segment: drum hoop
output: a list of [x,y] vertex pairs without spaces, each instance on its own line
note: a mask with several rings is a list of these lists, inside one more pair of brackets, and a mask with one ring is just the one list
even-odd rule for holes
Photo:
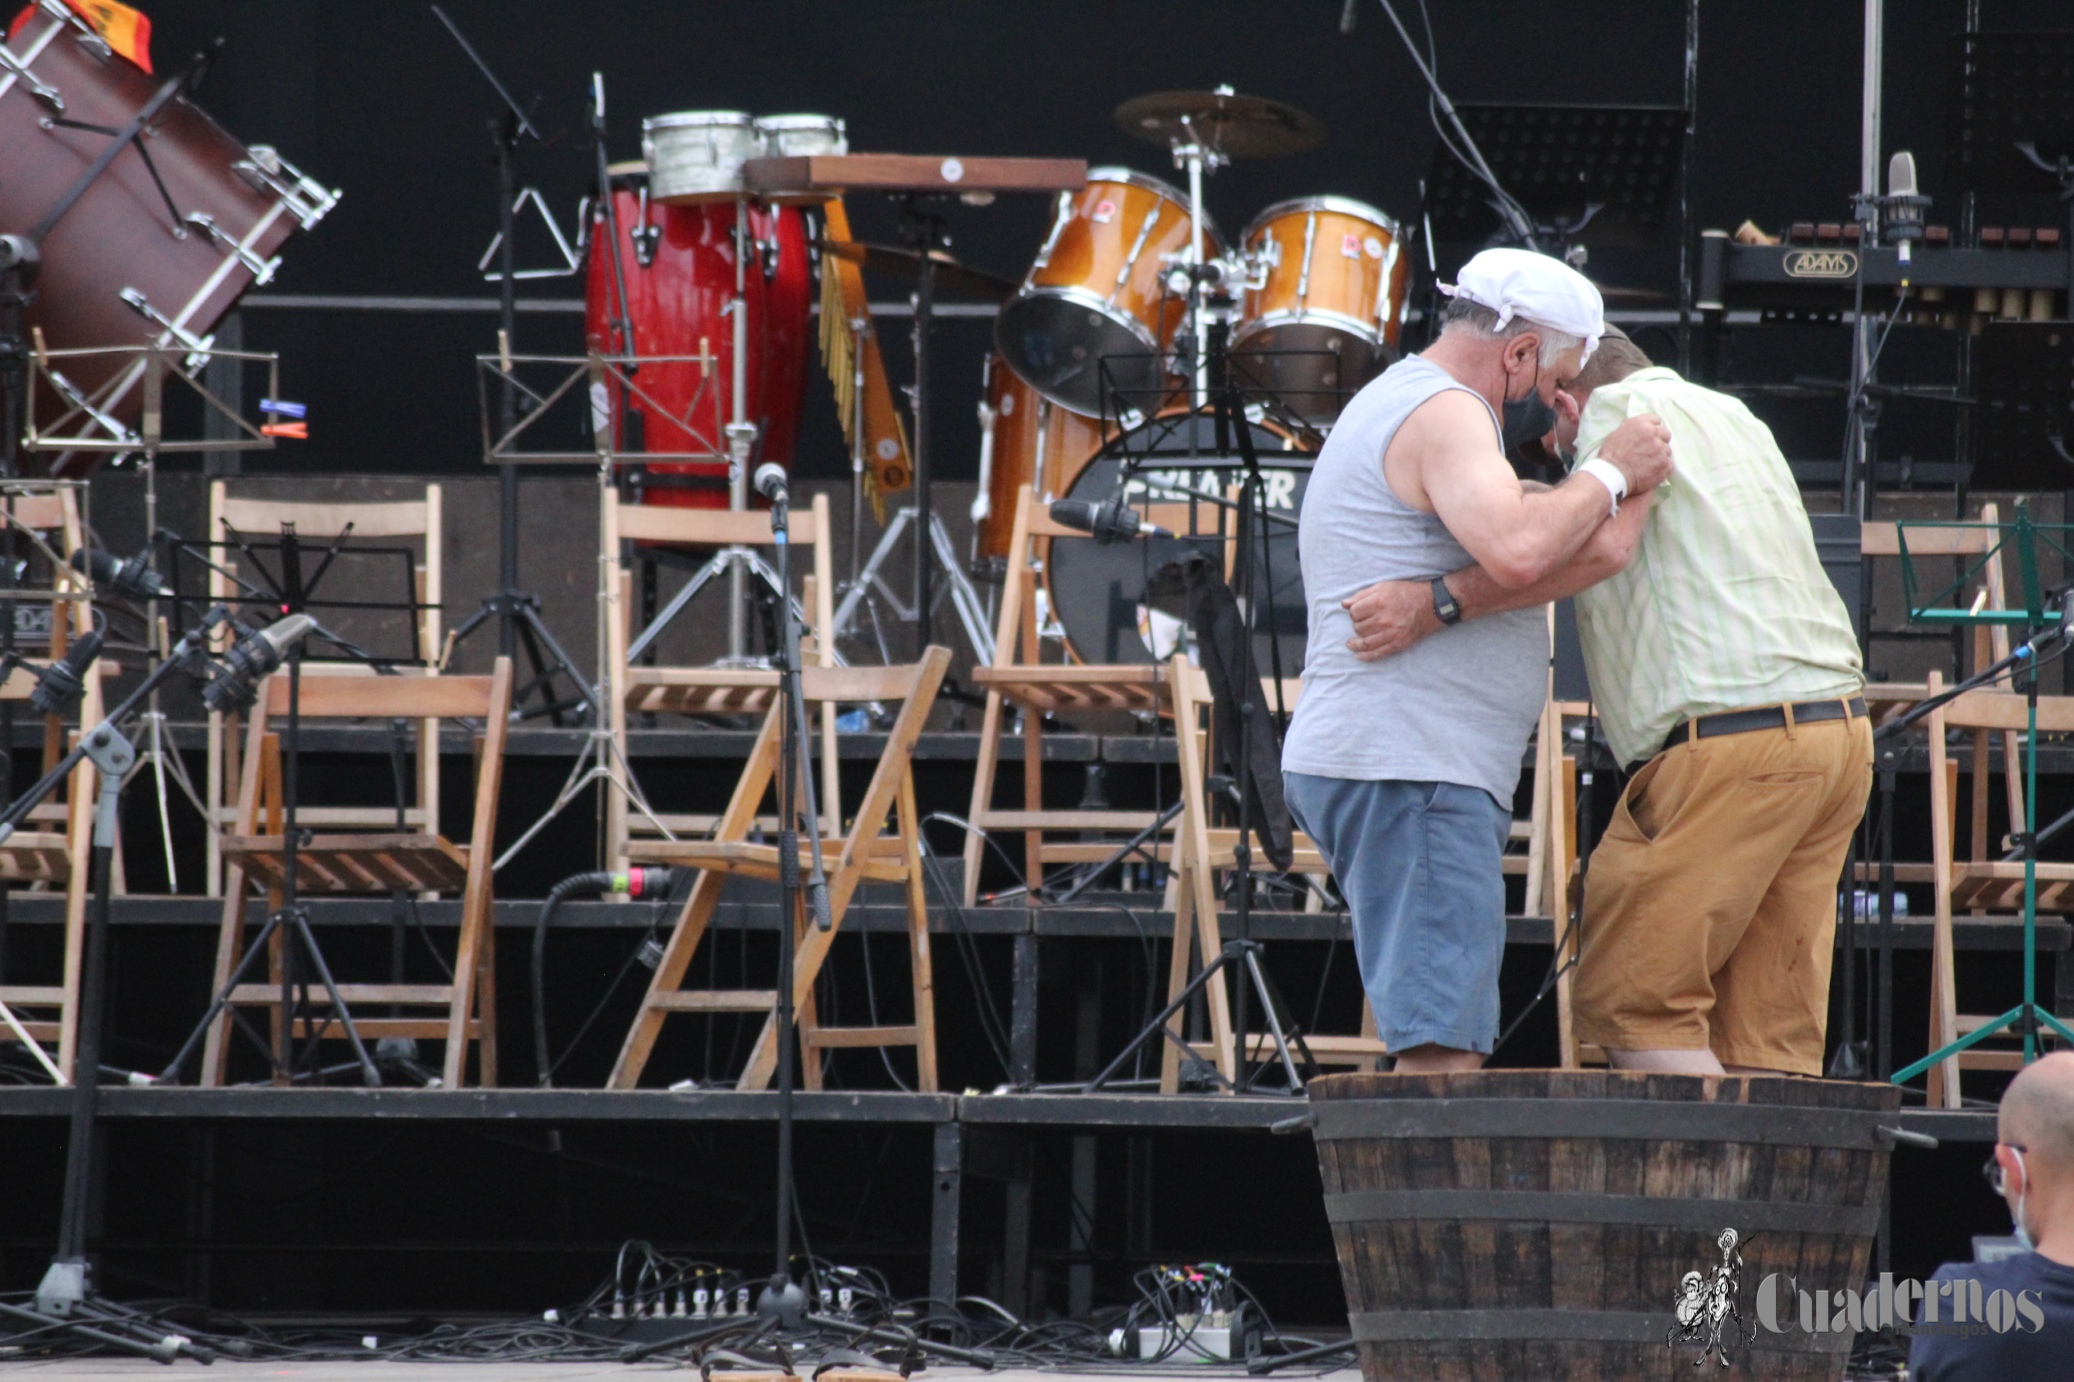
[[[1075,285],[1026,286],[1009,302],[1009,308],[1020,302],[1044,298],[1057,299],[1095,311],[1129,330],[1152,352],[1159,352],[1159,340],[1139,318],[1114,306],[1106,299]],[[1094,416],[1080,412],[1080,416]],[[1078,409],[1067,409],[1079,413]]]
[[[1126,184],[1157,194],[1181,207],[1192,216],[1196,214],[1187,194],[1178,188],[1152,175],[1119,165],[1106,165],[1088,169],[1085,180],[1087,184],[1106,182]],[[1201,219],[1207,234],[1222,244],[1225,238],[1211,215],[1205,211]]]
[[1232,334],[1230,341],[1231,348],[1236,349],[1246,340],[1264,329],[1294,325],[1326,325],[1340,328],[1358,336],[1371,345],[1382,345],[1384,337],[1381,327],[1333,309],[1315,308],[1300,311],[1280,309],[1246,319]]
[[1257,232],[1273,221],[1291,214],[1325,211],[1348,215],[1379,224],[1387,230],[1394,239],[1402,238],[1403,232],[1398,221],[1378,208],[1351,198],[1334,195],[1321,195],[1289,200],[1269,206],[1257,215],[1244,231],[1242,242],[1250,243]]
[[743,127],[754,133],[755,118],[746,112],[732,111],[685,111],[644,118],[641,125],[644,133],[672,129],[688,128]]
[[830,130],[840,135],[846,132],[846,123],[841,117],[799,113],[755,118],[752,123],[757,130],[765,132],[789,132],[801,130]]

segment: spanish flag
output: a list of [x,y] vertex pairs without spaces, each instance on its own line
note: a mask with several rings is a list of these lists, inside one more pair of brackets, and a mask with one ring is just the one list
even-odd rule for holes
[[[67,4],[118,54],[131,61],[146,73],[152,72],[149,49],[151,30],[150,19],[139,10],[111,0],[66,0]],[[39,8],[32,3],[21,11],[10,26],[8,37],[11,42]]]

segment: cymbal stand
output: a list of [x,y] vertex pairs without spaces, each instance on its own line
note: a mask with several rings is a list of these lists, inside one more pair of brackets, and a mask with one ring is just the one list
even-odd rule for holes
[[[1200,137],[1190,116],[1181,118],[1189,137],[1172,142],[1173,162],[1187,172],[1191,205],[1189,264],[1188,312],[1193,334],[1192,405],[1199,409],[1205,405],[1209,390],[1210,316],[1204,303],[1204,286],[1200,270],[1206,265],[1204,187],[1204,173],[1226,166],[1230,159]],[[1230,94],[1233,88],[1219,87],[1221,93]]]

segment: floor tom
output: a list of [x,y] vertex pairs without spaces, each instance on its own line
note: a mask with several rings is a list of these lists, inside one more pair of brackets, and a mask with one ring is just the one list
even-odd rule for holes
[[986,488],[984,509],[976,521],[972,575],[994,583],[1003,579],[1020,487],[1028,483],[1041,499],[1065,494],[1090,459],[1102,448],[1103,432],[1100,421],[1056,406],[1037,393],[996,355],[989,355],[986,370],[987,411],[983,414]]

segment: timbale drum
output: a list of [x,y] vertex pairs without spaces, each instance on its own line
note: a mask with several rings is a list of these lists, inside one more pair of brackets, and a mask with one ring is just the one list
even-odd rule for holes
[[742,163],[764,153],[764,139],[749,113],[734,111],[689,111],[643,119],[642,157],[650,172],[652,199],[668,204],[733,203],[744,191]]
[[[64,5],[49,3],[20,14],[0,72],[0,233],[41,239],[41,266],[22,325],[26,337],[38,330],[52,350],[157,344],[187,351],[194,364],[207,355],[211,330],[249,286],[270,281],[283,245],[297,229],[312,227],[332,209],[339,195],[309,179],[268,145],[244,146],[183,97],[170,99],[152,116],[135,146],[122,149],[67,207],[64,202],[121,129],[147,109],[166,84],[118,54]],[[115,427],[133,427],[141,413],[143,360],[113,351],[64,361],[65,383]],[[92,128],[54,124],[58,118]]]
[[1345,399],[1392,360],[1398,342],[1411,268],[1398,224],[1382,211],[1346,197],[1318,196],[1281,203],[1261,213],[1244,234],[1244,254],[1256,268],[1258,286],[1244,293],[1242,318],[1231,339],[1235,371],[1258,392],[1271,392],[1307,422],[1331,423]]
[[[727,425],[733,418],[734,328],[727,313],[736,291],[736,203],[663,205],[649,196],[647,169],[637,162],[612,169],[612,197],[619,235],[616,275],[601,208],[592,215],[586,272],[586,335],[591,347],[607,355],[690,357],[642,364],[631,374],[632,387],[610,389],[615,445],[624,451],[666,454],[628,477],[639,502],[686,507],[726,508],[730,500]],[[804,214],[798,208],[746,204],[748,256],[743,282],[747,327],[745,418],[759,428],[751,466],[769,460],[790,467],[804,391],[813,284]],[[627,330],[619,330],[618,276],[626,282]]]
[[1067,493],[1083,467],[1102,448],[1103,430],[1099,419],[1085,417],[1050,403],[1019,377],[997,354],[987,359],[984,452],[985,506],[976,520],[972,575],[981,580],[1000,582],[1011,539],[1018,493],[1022,485],[1030,484],[1041,499]]
[[[1175,258],[1189,252],[1193,216],[1187,196],[1164,182],[1127,168],[1091,168],[1083,190],[1061,195],[1056,220],[1023,285],[997,317],[996,348],[1020,376],[1051,402],[1091,417],[1103,413],[1105,368],[1109,387],[1120,392],[1119,406],[1148,414],[1157,411],[1165,393],[1179,384],[1168,356],[1186,312],[1186,297],[1168,292],[1165,275]],[[1203,230],[1207,257],[1222,254],[1222,242],[1206,218]]]

